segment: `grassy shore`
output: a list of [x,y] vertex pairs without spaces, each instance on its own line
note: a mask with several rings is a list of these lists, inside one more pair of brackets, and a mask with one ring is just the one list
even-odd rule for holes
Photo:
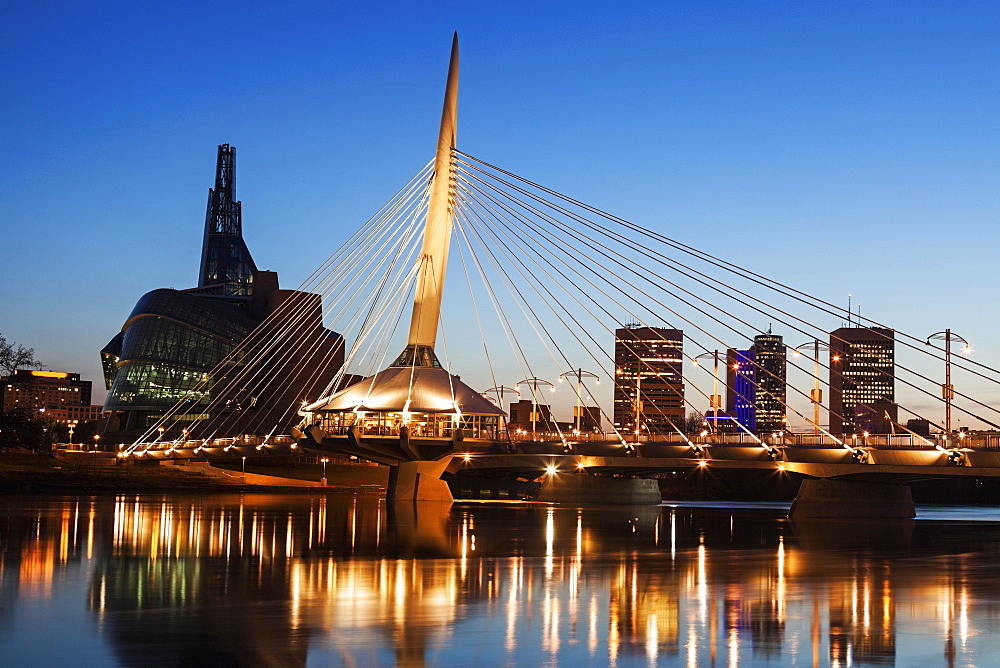
[[[262,491],[292,493],[338,492],[343,493],[382,493],[388,477],[387,469],[383,467],[340,465],[327,465],[328,488],[242,485],[237,479],[225,479],[179,470],[172,466],[96,466],[92,464],[71,464],[47,455],[23,454],[0,454],[0,493],[23,492],[64,492],[68,493],[166,491],[191,492],[236,491]],[[280,467],[247,466],[247,472],[273,476],[319,481],[322,475],[322,466],[305,464]],[[241,466],[229,464],[225,468],[239,472]]]

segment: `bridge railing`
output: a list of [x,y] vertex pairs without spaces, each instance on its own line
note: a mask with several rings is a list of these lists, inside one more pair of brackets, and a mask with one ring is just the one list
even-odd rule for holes
[[287,446],[296,442],[290,435],[239,435],[241,436],[206,439],[172,440],[161,440],[138,443],[137,450],[172,450],[206,448],[220,448],[246,446],[275,445],[283,445]]
[[[771,434],[754,437],[744,433],[702,434],[683,436],[676,433],[666,434],[645,434],[636,439],[632,434],[624,437],[625,443],[656,444],[693,444],[701,446],[793,447],[840,448],[845,447],[882,449],[967,448],[973,450],[1000,450],[1000,433],[977,434],[957,433],[947,438],[942,434],[935,434],[925,438],[909,434],[881,435],[848,435],[839,440],[823,434]],[[242,435],[233,437],[181,441],[163,440],[139,444],[141,449],[159,450],[274,445],[292,445],[295,439],[288,435]],[[509,440],[516,443],[532,441],[582,443],[620,442],[620,437],[614,432],[588,432],[576,434],[537,431],[533,434],[525,431],[509,430]],[[494,429],[466,428],[461,431],[466,439],[507,441],[507,435]],[[379,436],[398,436],[398,431],[375,429],[363,429],[364,435]],[[442,434],[436,430],[429,433],[418,431],[410,437],[442,438]]]
[[745,433],[699,434],[682,436],[676,433],[661,434],[625,435],[621,437],[615,432],[588,432],[579,434],[518,430],[510,430],[510,440],[514,442],[527,442],[536,441],[555,442],[562,441],[574,443],[587,442],[619,442],[623,437],[626,443],[655,444],[691,444],[709,446],[726,446],[787,447],[903,449],[918,449],[941,447],[949,449],[966,448],[977,450],[1000,450],[1000,433],[980,434],[956,433],[947,438],[942,434],[934,434],[927,438],[911,434],[845,435],[838,439],[825,434],[803,434],[791,433],[762,435],[755,437]]

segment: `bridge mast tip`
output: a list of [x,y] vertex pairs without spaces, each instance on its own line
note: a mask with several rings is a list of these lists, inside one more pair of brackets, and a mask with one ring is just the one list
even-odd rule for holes
[[440,306],[454,214],[455,164],[453,153],[456,147],[459,68],[458,37],[455,30],[450,57],[441,120],[434,162],[434,174],[430,188],[421,258],[421,264],[408,337],[408,348],[424,347],[433,351],[439,323]]

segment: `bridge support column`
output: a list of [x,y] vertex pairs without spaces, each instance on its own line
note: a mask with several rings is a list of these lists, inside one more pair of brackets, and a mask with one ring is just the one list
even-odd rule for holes
[[915,509],[909,487],[897,484],[862,482],[832,479],[804,479],[789,512],[791,519],[820,518],[850,518],[909,519],[915,517]]
[[387,501],[420,501],[453,502],[453,498],[447,483],[439,478],[450,462],[450,457],[435,461],[407,461],[391,467],[387,491]]
[[550,476],[543,482],[537,498],[538,501],[577,504],[628,505],[659,505],[662,500],[657,481],[653,479],[642,479],[603,477],[585,475],[564,474],[557,476]]

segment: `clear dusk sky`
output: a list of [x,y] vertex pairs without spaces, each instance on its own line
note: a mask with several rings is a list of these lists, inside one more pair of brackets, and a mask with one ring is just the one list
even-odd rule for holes
[[212,184],[217,144],[236,145],[238,198],[243,201],[245,237],[259,268],[279,271],[283,287],[295,287],[433,155],[451,33],[458,30],[462,47],[459,146],[465,152],[836,303],[862,302],[863,314],[920,337],[950,327],[973,343],[978,360],[1000,367],[998,271],[1000,206],[1000,2],[628,2],[234,3],[32,2],[9,0],[0,27],[0,176],[0,333],[33,348],[50,369],[81,372],[103,391],[98,351],[117,332],[139,296],[157,287],[193,288],[197,280],[207,190]]

